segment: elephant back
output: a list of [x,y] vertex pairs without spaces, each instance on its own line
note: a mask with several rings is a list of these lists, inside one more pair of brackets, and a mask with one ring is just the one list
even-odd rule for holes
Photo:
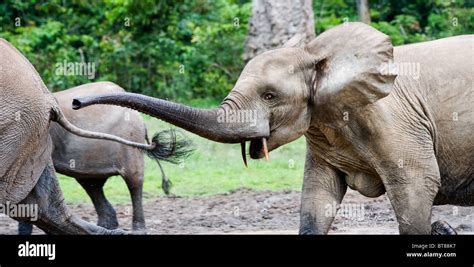
[[0,38],[0,99],[1,103],[0,110],[0,203],[17,203],[25,198],[36,184],[45,167],[50,161],[52,146],[48,133],[51,111],[51,106],[54,102],[51,94],[30,62],[15,48],[5,40]]

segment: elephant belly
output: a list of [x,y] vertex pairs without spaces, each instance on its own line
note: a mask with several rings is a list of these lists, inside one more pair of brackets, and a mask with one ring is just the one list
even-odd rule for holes
[[120,175],[125,172],[130,173],[134,173],[143,169],[143,160],[144,156],[141,151],[118,144],[110,142],[98,140],[91,140],[67,134],[60,136],[52,134],[54,146],[54,150],[52,155],[54,166],[57,172],[69,176],[77,178],[96,178],[101,179],[116,175]]
[[120,153],[116,153],[119,151],[115,151],[105,148],[101,150],[92,149],[83,151],[83,149],[70,151],[67,149],[62,148],[60,153],[56,148],[52,155],[54,166],[57,172],[69,176],[79,178],[83,177],[96,178],[106,178],[111,176],[118,175],[122,165],[120,157]]
[[377,197],[385,193],[385,189],[383,185],[382,180],[378,177],[367,173],[359,172],[353,172],[345,175],[345,179],[348,186],[352,189],[357,191],[363,195],[367,197]]

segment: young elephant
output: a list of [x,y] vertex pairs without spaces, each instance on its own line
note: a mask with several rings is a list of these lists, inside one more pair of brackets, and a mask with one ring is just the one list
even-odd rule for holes
[[0,39],[0,112],[0,148],[2,152],[0,156],[0,205],[7,207],[23,204],[30,208],[23,214],[8,214],[18,221],[30,222],[50,234],[123,234],[123,230],[109,230],[84,221],[70,213],[64,203],[63,196],[58,185],[51,157],[53,147],[49,133],[50,122],[55,121],[62,127],[74,134],[84,137],[115,141],[144,150],[150,155],[159,158],[164,152],[175,147],[165,148],[155,142],[150,145],[133,142],[113,135],[82,130],[69,122],[65,117],[53,96],[48,90],[32,65],[23,55],[4,39]]
[[[201,110],[141,95],[123,93],[74,99],[75,108],[96,104],[114,104],[133,108],[164,120],[214,141],[230,143],[241,143],[245,159],[245,141],[250,141],[250,157],[263,158],[271,150],[305,135],[307,142],[307,151],[302,199],[300,229],[300,234],[323,234],[327,232],[336,214],[332,212],[342,200],[348,186],[369,197],[376,197],[386,192],[395,211],[401,234],[427,234],[431,232],[430,218],[433,204],[474,205],[474,124],[473,51],[474,39],[472,35],[455,37],[393,48],[388,36],[367,25],[360,23],[346,23],[325,32],[304,47],[287,47],[266,52],[256,57],[246,65],[234,88],[217,109]],[[238,114],[253,114],[252,123],[236,119]],[[435,233],[443,228],[436,224]]]
[[[110,176],[119,175],[124,179],[130,192],[133,206],[133,232],[138,233],[146,233],[145,221],[142,204],[142,191],[144,171],[144,157],[143,153],[134,148],[111,142],[107,142],[79,137],[70,133],[54,122],[49,129],[53,144],[53,151],[52,156],[55,169],[59,173],[76,178],[79,183],[86,191],[92,200],[98,216],[98,225],[108,229],[114,229],[118,227],[118,223],[115,210],[105,197],[103,187]],[[134,142],[148,142],[147,131],[141,116],[137,111],[119,107],[96,106],[89,109],[74,112],[71,107],[72,99],[76,96],[88,96],[103,93],[124,92],[123,88],[111,82],[96,82],[79,86],[53,94],[59,104],[60,108],[68,120],[75,125],[82,128],[105,133],[111,133]],[[162,174],[162,186],[165,193],[169,193],[169,183],[159,162],[157,161]],[[165,160],[175,162],[179,160],[178,156],[182,155],[181,150],[176,150],[170,153]],[[19,234],[31,234],[32,224],[28,224],[19,226]],[[164,140],[159,140],[163,144]]]

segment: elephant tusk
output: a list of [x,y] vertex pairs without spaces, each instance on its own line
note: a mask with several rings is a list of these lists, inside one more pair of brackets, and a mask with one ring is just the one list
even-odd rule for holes
[[241,144],[241,152],[243,161],[246,168],[248,168],[246,154],[246,146],[245,141],[242,141]]
[[268,162],[269,159],[269,155],[267,145],[266,138],[262,138],[263,149],[264,151],[265,157]]

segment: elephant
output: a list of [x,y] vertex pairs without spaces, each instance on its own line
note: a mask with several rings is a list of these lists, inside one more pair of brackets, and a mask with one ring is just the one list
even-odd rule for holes
[[[103,187],[110,176],[119,175],[125,180],[131,195],[133,210],[133,218],[132,229],[135,234],[145,234],[146,230],[144,214],[142,204],[142,192],[144,172],[144,154],[133,148],[115,143],[83,138],[74,135],[63,129],[60,125],[53,123],[49,130],[53,145],[52,159],[56,172],[75,178],[91,198],[98,216],[98,225],[107,229],[115,229],[119,226],[115,210],[105,197]],[[119,107],[111,107],[97,106],[90,109],[79,111],[72,111],[71,103],[74,96],[85,96],[103,93],[124,92],[125,90],[113,82],[92,82],[52,94],[58,102],[60,108],[68,120],[75,125],[87,129],[99,132],[114,134],[123,138],[136,142],[148,141],[146,126],[139,112]],[[169,195],[170,182],[166,176],[160,163],[157,160],[162,176],[162,187],[165,193]],[[182,160],[178,157],[183,155],[182,150],[175,150],[167,156],[165,160],[175,163]],[[24,235],[32,234],[32,224],[19,224],[19,234]]]
[[[249,155],[254,159],[267,157],[269,152],[304,135],[307,143],[300,215],[299,234],[326,234],[336,214],[330,211],[339,207],[348,187],[368,197],[376,197],[386,193],[395,213],[400,234],[432,234],[431,217],[432,206],[448,204],[467,206],[474,205],[474,125],[473,51],[474,41],[473,35],[456,36],[437,40],[393,47],[389,37],[371,26],[356,22],[339,25],[324,32],[307,44],[283,47],[262,53],[247,63],[231,91],[217,109],[198,109],[175,103],[138,94],[124,93],[98,95],[73,99],[73,107],[77,109],[96,104],[110,104],[132,108],[163,120],[213,141],[225,143],[241,143],[243,159],[246,163],[246,142],[250,141]],[[434,231],[441,234],[443,228],[438,221]]]
[[[17,221],[30,222],[49,234],[126,234],[124,230],[118,229],[110,230],[85,221],[72,214],[65,205],[63,196],[58,183],[51,156],[53,146],[49,132],[50,124],[52,120],[71,133],[83,137],[113,141],[139,149],[151,157],[159,159],[176,149],[173,142],[171,146],[163,146],[157,140],[158,136],[154,136],[151,144],[144,144],[130,141],[114,135],[89,131],[78,128],[67,120],[54,97],[45,85],[37,72],[30,62],[13,46],[7,41],[0,38],[0,99],[2,103],[0,107],[0,147],[2,152],[0,156],[0,203],[5,213]],[[22,213],[14,213],[15,206],[17,210],[23,209]]]

